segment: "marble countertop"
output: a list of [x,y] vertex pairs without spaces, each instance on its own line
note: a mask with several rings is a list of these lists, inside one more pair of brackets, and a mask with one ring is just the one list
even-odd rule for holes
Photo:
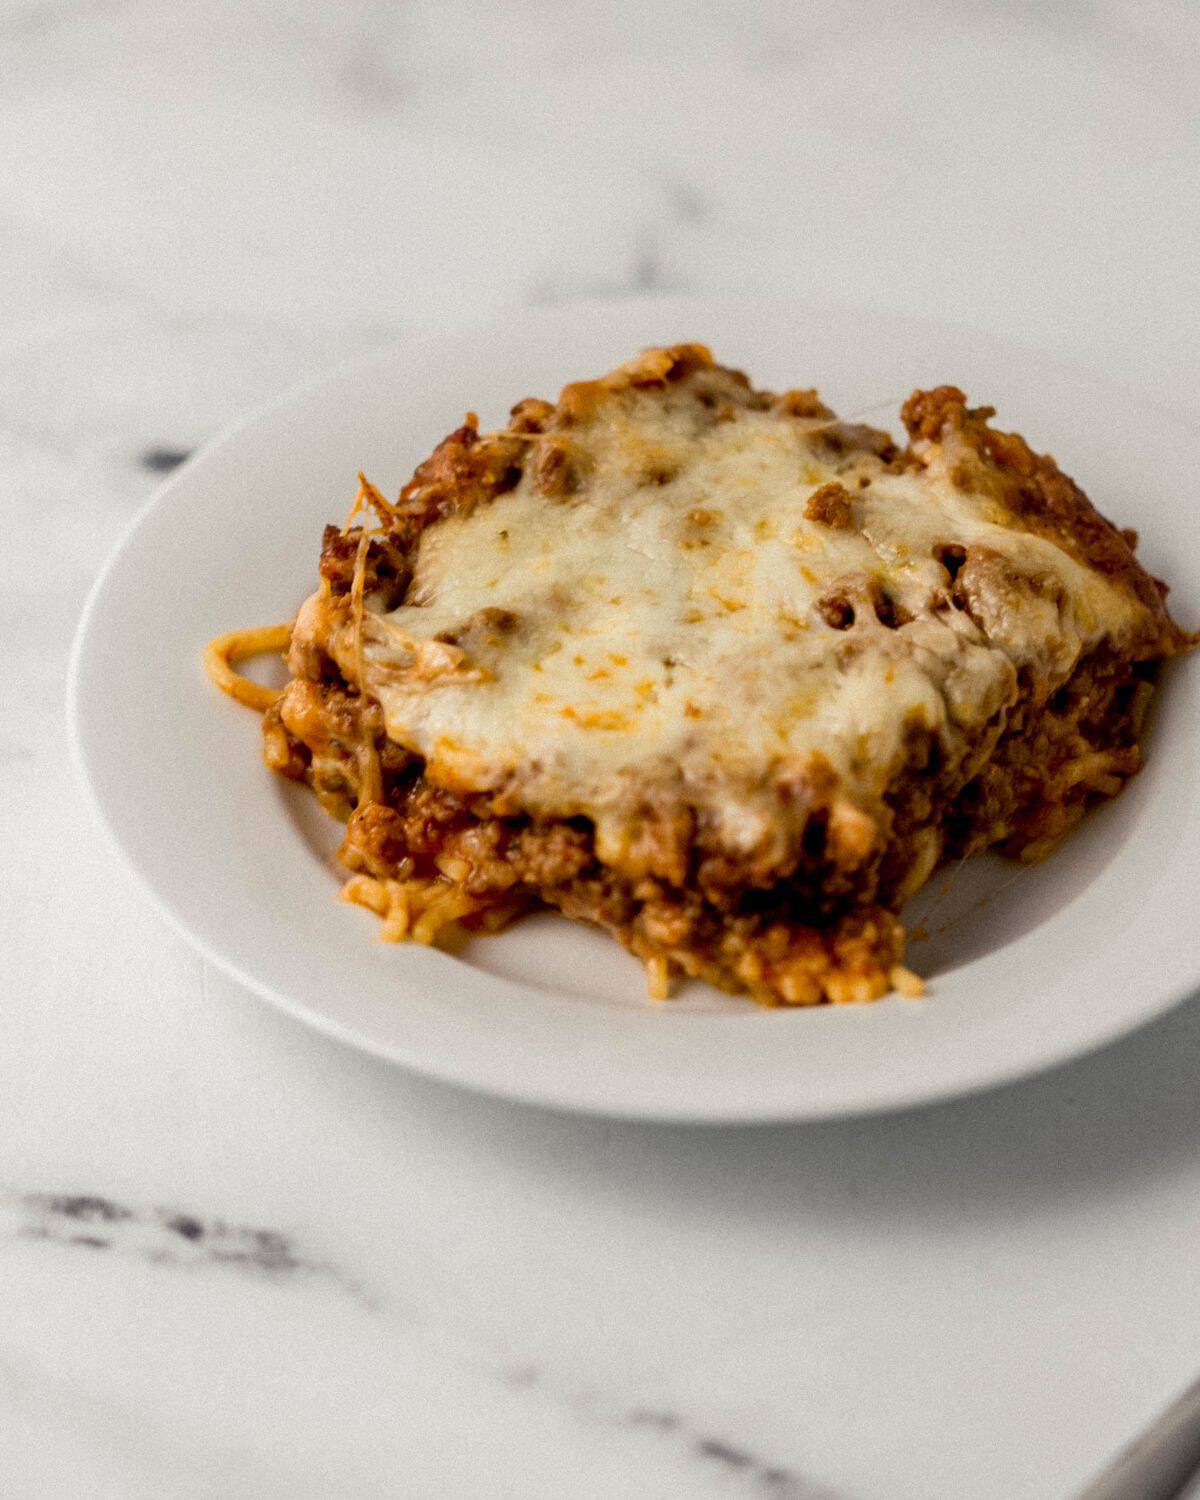
[[60,705],[70,634],[101,557],[164,472],[233,418],[341,358],[409,331],[599,291],[789,289],[811,298],[924,312],[1029,341],[1112,374],[1199,419],[1200,13],[1186,4],[748,3],[380,3],[376,0],[11,0],[0,6],[0,311],[0,561],[6,634],[0,823],[0,1488],[15,1500],[189,1497],[772,1497],[776,1500],[1063,1500],[1200,1370],[1200,1009],[1193,1003],[1092,1059],[998,1094],[893,1118],[792,1129],[665,1129],[564,1118],[487,1101],[402,1075],[305,1032],[212,971],[169,932],[92,829],[68,770]]

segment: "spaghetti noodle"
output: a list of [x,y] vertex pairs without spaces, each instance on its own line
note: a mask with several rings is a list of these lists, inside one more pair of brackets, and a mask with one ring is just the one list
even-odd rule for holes
[[285,623],[230,631],[210,641],[204,649],[204,665],[209,678],[224,692],[246,706],[264,713],[282,697],[282,690],[258,684],[234,670],[234,663],[259,655],[285,651],[290,639],[293,624]]

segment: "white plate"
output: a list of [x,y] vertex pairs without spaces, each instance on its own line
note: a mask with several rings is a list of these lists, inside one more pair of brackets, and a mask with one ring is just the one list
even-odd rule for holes
[[607,937],[546,914],[451,954],[377,942],[373,917],[335,900],[339,880],[330,858],[338,833],[304,790],[273,777],[260,763],[258,718],[215,692],[200,669],[201,644],[224,629],[288,618],[313,584],[322,523],[344,518],[360,467],[390,493],[468,407],[498,425],[514,400],[608,368],[647,345],[698,339],[769,387],[814,384],[845,414],[903,396],[915,386],[955,382],[1065,464],[1104,511],[1142,531],[1144,562],[1171,581],[1179,618],[1200,621],[1200,555],[1194,545],[1196,434],[1119,388],[1038,354],[923,321],[776,301],[658,299],[515,313],[483,334],[425,337],[338,371],[212,445],[177,474],[140,515],[100,577],[82,619],[71,670],[70,717],[78,762],[104,823],[164,912],[207,959],[295,1016],[349,1043],[428,1074],[513,1098],[581,1110],[664,1119],[734,1121],[828,1117],[911,1105],[1014,1079],[1097,1046],[1157,1014],[1200,984],[1200,713],[1200,661],[1173,665],[1153,725],[1147,768],[1117,802],[1098,811],[1050,862],[1029,871],[983,859],[922,895],[929,937],[912,945],[909,960],[931,980],[924,1002],[892,998],[868,1007],[765,1011],[694,984],[668,1005],[646,1001],[642,967]]

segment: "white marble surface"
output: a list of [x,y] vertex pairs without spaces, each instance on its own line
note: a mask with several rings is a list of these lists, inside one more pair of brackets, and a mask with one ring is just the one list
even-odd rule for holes
[[1200,1368],[1200,1010],[1193,1004],[1101,1055],[1007,1092],[893,1119],[800,1129],[694,1131],[584,1122],[494,1104],[396,1074],[305,1033],[209,970],[169,933],[86,822],[65,759],[60,699],[69,635],[99,560],[164,467],[240,413],[343,356],[411,329],[598,290],[761,288],[926,312],[1018,337],[1101,368],[1200,419],[1199,12],[1186,4],[906,4],[378,3],[374,0],[7,0],[0,8],[0,564],[7,653],[0,736],[0,1487],[6,1497],[789,1497],[793,1500],[1063,1500]]

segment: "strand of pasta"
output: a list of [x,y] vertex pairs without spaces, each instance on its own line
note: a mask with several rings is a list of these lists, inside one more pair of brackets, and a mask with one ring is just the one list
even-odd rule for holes
[[363,645],[365,575],[370,542],[372,534],[364,524],[360,531],[350,595],[354,656],[357,685],[360,693],[364,690],[364,668]]
[[257,684],[234,670],[234,663],[253,656],[286,650],[291,633],[291,622],[281,624],[240,629],[222,634],[207,644],[204,650],[204,665],[208,676],[222,691],[246,706],[264,713],[279,700],[282,690]]
[[342,900],[365,907],[383,919],[379,937],[388,942],[412,941],[424,945],[431,945],[442,928],[462,917],[486,911],[489,904],[440,878],[380,879],[365,875],[354,875],[344,885],[339,896]]

